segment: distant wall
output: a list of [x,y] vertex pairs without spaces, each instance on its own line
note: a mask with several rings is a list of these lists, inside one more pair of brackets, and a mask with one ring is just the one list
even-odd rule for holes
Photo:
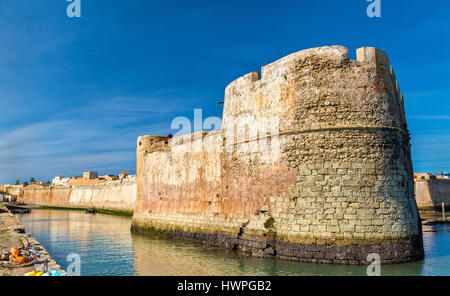
[[128,178],[128,179],[106,182],[102,184],[79,186],[72,186],[72,189],[69,201],[70,205],[79,205],[84,207],[91,206],[108,210],[123,211],[133,213],[136,197],[136,178]]
[[93,179],[86,179],[83,177],[79,177],[77,178],[71,178],[70,181],[70,185],[90,185],[101,184],[105,182],[104,180],[101,180],[97,178]]
[[446,208],[450,206],[450,179],[438,179],[434,177],[434,176],[428,179],[416,179],[415,184],[416,202],[420,210],[432,209],[432,208],[440,210],[443,202],[446,204]]
[[60,207],[77,207],[84,208],[95,207],[101,209],[124,212],[133,213],[136,196],[136,178],[127,178],[129,179],[106,182],[101,184],[77,186],[38,186],[34,185],[25,187],[21,186],[1,185],[0,190],[13,194],[18,196],[18,201],[22,201],[28,203],[40,205]]

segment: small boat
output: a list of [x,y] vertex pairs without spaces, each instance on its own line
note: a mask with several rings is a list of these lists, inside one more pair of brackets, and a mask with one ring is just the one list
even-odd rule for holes
[[93,209],[85,210],[86,215],[87,214],[95,214],[96,213],[96,209],[95,208],[91,208]]
[[16,209],[12,209],[9,211],[13,214],[27,214],[31,213],[31,209],[25,208],[24,209],[20,208],[14,208]]

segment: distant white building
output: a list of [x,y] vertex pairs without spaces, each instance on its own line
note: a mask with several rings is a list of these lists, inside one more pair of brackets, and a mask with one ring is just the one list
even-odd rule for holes
[[62,176],[56,176],[52,181],[52,185],[58,186],[58,185],[62,186],[67,185],[69,184],[70,178],[65,178]]
[[439,176],[438,174],[437,177],[439,179],[450,179],[450,174],[446,172],[441,172]]
[[6,194],[8,195],[3,195],[3,202],[10,202],[12,203],[17,202],[17,197],[16,195],[12,195]]
[[121,180],[125,179],[129,177],[129,174],[127,172],[123,171],[124,172],[119,173],[119,179]]

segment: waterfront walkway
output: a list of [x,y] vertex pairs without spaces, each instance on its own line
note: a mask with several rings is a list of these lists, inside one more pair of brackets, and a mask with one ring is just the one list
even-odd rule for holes
[[[31,235],[25,233],[23,226],[18,221],[14,215],[10,213],[6,207],[0,202],[0,276],[22,276],[29,272],[38,271],[43,271],[45,262],[47,261],[48,270],[56,270],[65,273],[61,268],[50,256],[46,250],[42,247],[38,241],[31,237]],[[10,258],[12,248],[16,248],[26,256],[27,260],[25,263],[14,263]]]

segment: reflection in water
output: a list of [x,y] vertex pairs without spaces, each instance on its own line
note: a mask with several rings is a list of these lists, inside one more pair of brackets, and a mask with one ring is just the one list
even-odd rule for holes
[[31,214],[21,215],[21,221],[27,232],[32,234],[47,250],[50,254],[63,269],[66,269],[67,263],[66,259],[69,254],[76,253],[80,255],[81,259],[81,275],[134,275],[134,253],[130,231],[130,218],[106,215],[93,215],[78,211],[34,210]]
[[[81,257],[81,275],[366,275],[366,267],[301,263],[281,260],[255,258],[240,252],[209,247],[198,244],[176,240],[158,239],[147,235],[130,233],[131,218],[98,214],[92,215],[77,211],[36,210],[29,214],[20,216],[26,230],[39,240],[61,266],[66,269],[67,265],[66,258],[71,253],[78,253]],[[450,275],[450,228],[424,226],[424,239],[426,255],[426,261],[399,265],[382,266],[382,275]]]
[[450,276],[450,225],[446,224],[448,225],[426,226],[424,224],[423,231],[424,245],[426,257],[423,265],[422,272],[425,275],[431,275],[435,276],[439,275],[443,276],[444,275]]
[[143,234],[135,234],[133,239],[136,255],[136,267],[138,275],[175,275],[179,276],[196,275],[209,275],[213,276],[220,275],[222,276],[231,275],[239,276],[244,275],[337,275],[354,274],[365,275],[365,267],[354,267],[349,270],[347,266],[310,264],[263,258],[258,258],[252,257],[248,254],[231,250],[226,250],[219,248],[209,247],[199,244],[175,240],[156,239]]

